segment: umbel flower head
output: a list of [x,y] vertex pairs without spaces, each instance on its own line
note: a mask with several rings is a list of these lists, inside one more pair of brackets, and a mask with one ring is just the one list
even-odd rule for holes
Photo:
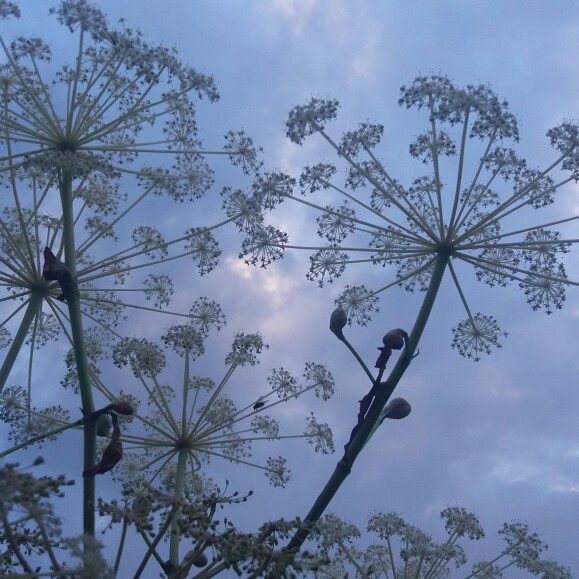
[[[119,338],[114,329],[129,311],[159,312],[189,320],[197,314],[170,310],[175,284],[164,268],[166,263],[188,257],[184,270],[195,267],[202,276],[216,267],[221,251],[214,232],[229,221],[244,229],[260,219],[258,208],[227,188],[222,195],[228,218],[212,226],[206,217],[214,210],[204,205],[203,219],[176,230],[172,205],[197,202],[214,183],[214,172],[205,159],[220,155],[247,173],[259,170],[258,150],[244,133],[230,131],[221,150],[207,151],[199,140],[196,111],[199,98],[216,101],[218,96],[213,79],[182,63],[171,49],[147,43],[137,30],[111,27],[101,11],[84,0],[65,1],[49,12],[65,29],[60,38],[69,62],[58,66],[60,45],[55,50],[41,39],[18,36],[12,42],[0,35],[0,50],[4,53],[0,70],[0,191],[0,283],[7,291],[0,301],[0,347],[11,346],[0,369],[1,391],[23,345],[30,344],[30,353],[61,335],[71,339],[66,290],[62,285],[62,272],[67,272],[70,290],[77,292],[86,336],[99,351],[89,361],[104,356],[109,340]],[[18,5],[1,1],[0,18],[20,17]]]
[[[316,524],[313,537],[317,545],[313,563],[319,577],[347,577],[349,570],[363,569],[367,575],[377,578],[398,577],[428,577],[439,579],[455,575],[455,570],[467,564],[467,556],[460,543],[466,539],[478,541],[486,537],[476,515],[460,507],[447,507],[439,514],[445,525],[447,537],[439,543],[418,528],[406,522],[396,513],[375,513],[369,518],[366,530],[377,537],[378,541],[362,546],[356,545],[362,535],[356,526],[331,514],[325,515]],[[481,561],[474,564],[470,573],[465,569],[457,572],[466,579],[501,578],[505,569],[515,566],[533,576],[540,575],[544,578],[571,579],[570,570],[552,561],[539,558],[547,546],[524,522],[504,523],[499,533],[506,543],[505,548],[495,556],[491,562]]]
[[[399,104],[423,112],[427,129],[410,143],[409,153],[422,169],[409,183],[401,183],[381,157],[380,146],[385,127],[366,121],[336,140],[325,128],[337,115],[338,101],[315,99],[290,111],[285,134],[298,145],[313,135],[320,135],[338,156],[339,166],[325,161],[304,168],[298,182],[286,177],[254,184],[253,198],[268,210],[291,198],[317,211],[317,232],[323,243],[316,247],[298,247],[312,251],[307,277],[321,285],[334,282],[350,266],[358,270],[367,263],[384,268],[384,280],[376,289],[364,284],[347,285],[335,302],[344,309],[350,321],[365,325],[378,310],[378,295],[397,284],[410,292],[430,290],[434,296],[445,272],[449,274],[467,317],[455,325],[453,347],[462,355],[476,359],[498,346],[505,335],[495,318],[470,307],[469,287],[463,282],[468,270],[474,271],[476,279],[490,286],[518,285],[532,309],[551,313],[564,305],[566,288],[579,282],[569,279],[561,258],[577,243],[576,236],[562,234],[557,230],[576,226],[577,216],[548,219],[544,224],[534,217],[557,201],[562,185],[579,178],[579,126],[567,121],[546,133],[558,154],[545,168],[532,168],[515,148],[519,140],[518,124],[506,101],[499,99],[486,85],[458,87],[446,76],[419,77],[401,89]],[[253,231],[244,244],[242,253],[247,263],[266,265],[289,249],[299,249],[288,241],[287,234],[270,225],[257,236]],[[337,179],[338,169],[346,169],[342,184]],[[334,204],[325,204],[332,196],[337,200]]]
[[[122,338],[113,348],[113,361],[118,368],[129,368],[136,381],[136,386],[128,386],[133,400],[146,400],[146,404],[140,404],[131,423],[122,433],[124,457],[112,474],[121,477],[126,489],[136,490],[139,482],[149,485],[157,484],[170,463],[183,475],[185,471],[201,474],[202,465],[219,459],[255,467],[263,471],[273,486],[284,486],[291,476],[284,457],[270,457],[261,464],[252,459],[253,443],[291,438],[302,437],[315,447],[316,452],[328,453],[334,451],[333,436],[327,424],[322,423],[311,413],[306,419],[306,425],[302,434],[284,434],[278,421],[272,413],[279,404],[290,401],[311,391],[320,399],[327,400],[334,392],[334,380],[324,365],[312,363],[306,364],[302,382],[283,368],[274,369],[268,379],[269,389],[256,398],[262,403],[257,406],[255,397],[242,399],[234,393],[244,391],[231,385],[240,367],[258,365],[260,352],[269,347],[260,334],[238,332],[234,337],[231,349],[225,357],[225,372],[218,380],[193,374],[194,363],[204,355],[206,333],[192,323],[172,325],[162,337],[163,347],[143,338]],[[182,359],[183,373],[178,379],[167,374],[167,358]],[[112,395],[104,384],[98,381],[100,389],[109,399]]]

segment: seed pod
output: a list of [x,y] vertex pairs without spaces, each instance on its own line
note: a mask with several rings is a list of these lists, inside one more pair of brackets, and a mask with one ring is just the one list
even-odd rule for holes
[[342,330],[346,325],[348,321],[347,315],[344,309],[339,305],[332,313],[330,319],[330,323],[329,327],[332,332],[341,340],[345,340]]
[[386,346],[396,350],[400,350],[404,345],[405,341],[408,337],[407,332],[402,329],[398,328],[390,331],[384,335],[383,340],[383,344]]

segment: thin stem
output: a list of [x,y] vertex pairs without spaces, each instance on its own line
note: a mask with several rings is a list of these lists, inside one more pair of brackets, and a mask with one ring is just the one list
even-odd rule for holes
[[121,537],[118,548],[113,570],[114,576],[115,577],[117,576],[125,543],[128,526],[129,524],[126,519],[123,519],[123,524],[122,528]]
[[451,215],[449,222],[449,236],[452,236],[454,223],[455,218],[461,193],[462,180],[465,151],[465,146],[467,135],[468,122],[470,110],[470,108],[468,108],[465,113],[465,117],[463,123],[463,128],[461,140],[456,186],[453,205]]
[[148,550],[144,557],[135,574],[133,579],[138,579],[145,569],[149,559],[153,553],[157,558],[156,547],[163,537],[165,533],[171,524],[176,513],[177,507],[173,506],[171,513],[167,516],[166,520],[161,528],[154,541],[150,542],[147,536],[144,532],[141,533],[143,538],[148,545]]
[[[437,131],[435,117],[433,113],[433,97],[430,95],[431,123],[432,151],[432,157],[438,206],[438,212],[437,219],[439,230],[439,235],[442,240],[444,233],[444,221],[442,197],[441,190],[442,186],[440,177],[439,162],[438,164],[439,153],[437,143]],[[468,119],[468,113],[465,119],[465,126]]]
[[520,544],[524,541],[520,540],[516,543],[515,543],[508,548],[503,551],[496,557],[474,572],[468,575],[465,579],[471,579],[472,577],[476,577],[479,573],[485,569],[489,568],[496,562],[513,550]]
[[42,307],[42,302],[43,298],[41,294],[34,292],[31,295],[25,312],[15,336],[7,353],[1,368],[0,369],[0,392],[2,391],[11,372],[15,362],[26,338],[29,329],[33,321],[40,312]]
[[372,384],[374,382],[374,378],[372,374],[366,365],[357,352],[345,337],[345,336],[340,337],[342,338],[338,337],[348,348],[362,367],[366,374],[369,378]]
[[461,286],[457,275],[453,266],[452,267],[452,262],[449,262],[449,270],[453,279],[456,288],[459,294],[461,301],[472,324],[474,324],[474,320],[467,301]]
[[18,541],[14,536],[12,532],[10,523],[6,515],[2,516],[2,520],[4,531],[4,535],[8,544],[9,544],[12,551],[14,553],[25,572],[32,574],[33,572],[32,568],[28,564],[26,559],[20,550]]
[[356,570],[358,578],[359,577],[362,579],[370,579],[370,575],[368,575],[350,552],[344,545],[341,541],[338,544],[338,550],[354,567]]
[[388,548],[389,556],[391,568],[392,569],[393,579],[397,579],[397,575],[395,565],[391,541],[389,536],[386,537]]
[[28,446],[34,443],[54,436],[68,429],[77,427],[83,424],[84,420],[81,419],[77,421],[69,424],[64,425],[42,434],[32,438],[17,445],[12,447],[9,449],[0,453],[0,459],[5,457],[12,453]]

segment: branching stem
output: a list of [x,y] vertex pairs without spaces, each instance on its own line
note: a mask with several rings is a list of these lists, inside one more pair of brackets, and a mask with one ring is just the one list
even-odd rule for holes
[[[313,524],[318,521],[348,475],[358,455],[374,432],[382,411],[405,372],[415,354],[417,347],[430,315],[446,269],[449,262],[450,256],[441,252],[437,257],[428,289],[408,340],[407,345],[380,391],[376,395],[366,416],[359,429],[346,449],[344,455],[337,465],[329,480],[305,518],[302,524],[286,547],[287,551],[293,554],[297,553],[309,535]],[[281,565],[287,566],[287,562]]]

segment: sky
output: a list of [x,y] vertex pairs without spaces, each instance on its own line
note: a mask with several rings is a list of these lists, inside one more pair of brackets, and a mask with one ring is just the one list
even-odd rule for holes
[[[518,148],[534,167],[555,158],[545,132],[563,120],[579,118],[579,6],[572,0],[539,1],[409,0],[325,0],[168,0],[163,3],[148,0],[96,1],[114,24],[121,17],[152,41],[175,47],[184,61],[215,78],[221,97],[217,104],[200,103],[197,116],[203,140],[216,144],[228,129],[244,129],[263,149],[265,166],[299,176],[303,165],[331,158],[331,151],[315,138],[299,148],[283,135],[288,110],[314,96],[339,99],[341,106],[334,134],[368,119],[385,124],[384,157],[399,179],[409,181],[416,169],[408,154],[408,143],[424,126],[425,119],[398,106],[399,88],[419,74],[447,74],[459,85],[488,83],[508,104],[519,120],[521,140]],[[459,505],[477,513],[489,539],[467,547],[471,562],[497,554],[500,543],[495,534],[504,521],[521,520],[530,524],[550,547],[545,555],[579,573],[579,428],[578,354],[579,292],[570,287],[564,308],[550,316],[531,310],[516,286],[490,289],[473,280],[470,293],[482,311],[490,311],[509,334],[501,349],[475,363],[452,351],[450,330],[463,315],[450,285],[440,295],[420,345],[420,351],[395,393],[411,402],[413,412],[403,421],[386,421],[362,453],[329,509],[363,528],[368,517],[376,511],[394,511],[440,540],[445,535],[438,513],[448,505]],[[336,439],[336,455],[316,455],[302,440],[284,446],[294,478],[285,490],[271,489],[254,470],[224,465],[216,474],[231,480],[240,490],[254,488],[258,497],[231,515],[254,529],[263,520],[304,516],[331,474],[357,417],[357,402],[368,390],[367,378],[327,327],[334,299],[345,284],[371,280],[377,286],[385,273],[381,268],[352,269],[334,284],[320,289],[306,278],[308,253],[293,252],[266,270],[248,267],[237,259],[240,238],[233,232],[223,247],[230,250],[216,271],[200,279],[195,273],[180,273],[194,290],[221,303],[228,318],[226,336],[238,329],[262,332],[271,346],[258,369],[251,369],[239,387],[260,393],[268,369],[282,365],[300,373],[305,361],[324,361],[337,380],[337,395],[325,404],[314,403],[317,415],[332,426]],[[382,298],[380,314],[366,327],[347,328],[347,337],[371,365],[385,330],[411,327],[422,297],[395,287]],[[280,217],[295,242],[315,231],[314,215],[291,207]],[[36,34],[46,30],[48,4],[27,0],[21,2],[24,23]],[[579,213],[579,189],[571,183],[561,193],[555,210],[559,216]],[[311,411],[306,401],[282,409],[287,421],[301,420]],[[570,277],[579,269],[578,255],[570,255],[566,263]]]

